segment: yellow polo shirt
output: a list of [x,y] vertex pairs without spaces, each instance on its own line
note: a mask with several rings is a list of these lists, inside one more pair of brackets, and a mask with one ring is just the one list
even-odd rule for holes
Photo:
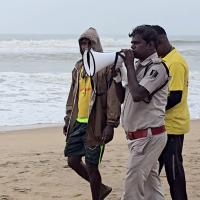
[[177,50],[178,49],[173,49],[170,53],[163,58],[163,60],[166,64],[168,66],[171,79],[170,78],[169,85],[169,91],[176,91],[181,90],[182,92],[182,98],[180,103],[170,109],[166,111],[165,121],[166,127],[168,134],[173,134],[178,135],[187,133],[189,130],[190,118],[188,104],[187,105],[188,88],[189,70],[188,66],[186,62],[182,56]]
[[89,106],[91,97],[92,89],[90,77],[83,75],[83,67],[82,67],[79,80],[79,86],[78,103],[78,116],[77,121],[83,123],[87,123],[88,121]]

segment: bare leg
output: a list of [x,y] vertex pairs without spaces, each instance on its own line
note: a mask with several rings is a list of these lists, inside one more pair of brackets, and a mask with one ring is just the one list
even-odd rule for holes
[[[69,167],[73,169],[77,174],[87,181],[90,182],[86,165],[82,162],[81,156],[71,156],[69,157],[68,158],[68,163]],[[98,186],[94,186],[99,188],[100,187],[100,200],[103,200],[112,190],[112,188],[105,185],[101,183],[101,177],[97,166],[93,167],[97,170],[98,177],[100,177],[100,186],[99,185],[99,183],[97,184]],[[93,188],[95,194],[96,192],[95,187],[94,189]],[[94,180],[91,182],[95,182],[96,181],[94,177]],[[92,192],[92,188],[91,186],[91,190]],[[92,178],[93,180],[93,175]],[[89,173],[91,173],[90,171]],[[93,187],[93,183],[92,185]]]
[[92,164],[87,162],[86,165],[87,163],[87,168],[90,180],[90,184],[92,195],[92,199],[95,200],[100,200],[100,194],[101,180],[101,176],[97,165]]
[[70,168],[71,168],[79,175],[84,179],[89,182],[89,178],[86,166],[82,161],[81,156],[69,156],[68,159],[68,164]]

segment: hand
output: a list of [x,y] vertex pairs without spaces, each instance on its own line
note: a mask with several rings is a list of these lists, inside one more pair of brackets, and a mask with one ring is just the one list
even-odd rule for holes
[[67,127],[68,126],[64,125],[63,129],[63,133],[66,137],[67,133]]
[[104,129],[103,131],[102,142],[104,144],[109,143],[113,138],[114,133],[114,129],[111,125],[107,125]]
[[64,118],[65,124],[63,128],[63,133],[66,137],[67,133],[68,129],[67,131],[69,124],[69,119],[66,115]]
[[134,58],[134,53],[132,49],[122,49],[121,51],[124,53],[125,57],[124,58],[124,62],[126,67],[131,66],[134,64],[134,60],[135,56]]

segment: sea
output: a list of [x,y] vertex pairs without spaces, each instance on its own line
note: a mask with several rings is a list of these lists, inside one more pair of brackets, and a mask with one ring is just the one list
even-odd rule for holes
[[[78,36],[74,35],[23,35],[25,34],[11,35],[5,34],[0,36],[0,130],[19,127],[52,125],[57,124],[62,124],[65,113],[65,106],[71,82],[71,73],[75,62],[81,58],[79,51],[78,40]],[[188,100],[190,111],[191,119],[200,119],[200,36],[170,36],[169,38],[172,44],[182,53],[189,65],[190,70],[189,85],[189,93]],[[130,48],[130,38],[126,35],[106,35],[101,37],[101,41],[105,52],[115,52],[125,48]]]

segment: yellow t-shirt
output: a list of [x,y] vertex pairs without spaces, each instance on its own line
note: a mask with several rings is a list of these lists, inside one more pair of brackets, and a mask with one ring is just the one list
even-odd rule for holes
[[170,53],[163,58],[164,63],[165,62],[169,69],[169,73],[171,78],[169,82],[169,91],[174,91],[181,90],[182,92],[182,97],[181,102],[170,109],[166,111],[165,121],[166,127],[168,134],[173,134],[178,135],[186,133],[189,131],[189,127],[190,119],[189,110],[187,102],[188,90],[188,86],[189,70],[188,66],[186,62],[179,52],[175,49],[173,49]]
[[88,122],[88,118],[89,106],[91,97],[92,89],[90,77],[89,77],[85,75],[83,77],[83,67],[82,67],[79,80],[79,88],[78,105],[78,116],[77,121],[82,123],[86,123]]

